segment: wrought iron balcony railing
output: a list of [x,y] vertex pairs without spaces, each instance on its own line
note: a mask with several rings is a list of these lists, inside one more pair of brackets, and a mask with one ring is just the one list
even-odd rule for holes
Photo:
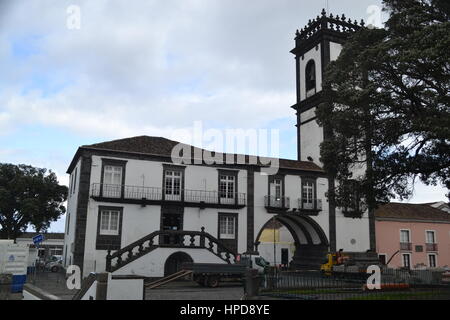
[[246,194],[242,193],[229,193],[225,194],[215,191],[192,190],[172,188],[168,189],[153,187],[132,186],[124,185],[117,185],[94,183],[91,188],[91,197],[96,198],[118,199],[131,200],[156,201],[169,201],[184,202],[204,204],[220,204],[227,205],[246,206]]
[[265,196],[265,207],[268,208],[290,209],[290,199],[289,197],[285,197]]
[[426,251],[438,251],[438,247],[437,243],[426,243]]
[[412,243],[408,242],[400,242],[400,250],[411,251],[412,251]]
[[304,199],[300,198],[299,200],[298,198],[298,208],[300,211],[303,210],[308,211],[306,210],[315,211],[321,211],[322,209],[322,200],[320,199]]

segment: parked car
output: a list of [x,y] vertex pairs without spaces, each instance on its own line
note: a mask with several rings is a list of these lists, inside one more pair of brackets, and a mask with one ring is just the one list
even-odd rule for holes
[[61,258],[60,260],[51,261],[49,262],[45,265],[45,269],[50,271],[53,272],[58,272],[64,269],[63,263]]

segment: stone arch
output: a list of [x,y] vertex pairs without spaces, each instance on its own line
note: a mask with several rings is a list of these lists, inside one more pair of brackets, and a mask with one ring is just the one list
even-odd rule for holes
[[181,270],[182,264],[185,263],[190,262],[190,263],[194,262],[190,255],[184,252],[179,251],[172,254],[167,258],[165,263],[164,266],[164,276],[168,276]]
[[[326,258],[326,253],[328,252],[329,244],[327,237],[325,233],[318,223],[308,216],[304,216],[292,214],[279,214],[273,217],[276,220],[286,227],[291,234],[294,240],[296,249],[293,257],[290,263],[290,267],[294,269],[308,269],[315,270],[319,268]],[[256,241],[257,244],[264,229],[272,222],[272,217],[263,225],[257,236]]]

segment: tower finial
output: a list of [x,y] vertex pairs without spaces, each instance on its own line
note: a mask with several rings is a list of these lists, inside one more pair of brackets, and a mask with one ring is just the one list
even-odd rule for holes
[[326,11],[324,7],[321,12],[321,15],[324,16],[326,15]]

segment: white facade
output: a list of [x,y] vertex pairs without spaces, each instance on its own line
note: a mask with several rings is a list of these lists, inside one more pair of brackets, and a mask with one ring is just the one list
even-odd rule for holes
[[[322,35],[324,23],[317,29],[317,24],[329,20],[323,12],[321,20],[314,22],[305,32],[299,33],[294,52],[297,60],[297,103],[294,107],[298,114],[299,161],[280,159],[280,169],[277,175],[268,176],[261,173],[261,167],[248,164],[238,165],[225,165],[187,164],[182,167],[174,167],[168,149],[177,142],[155,137],[137,137],[107,142],[79,148],[68,170],[71,180],[65,247],[66,264],[80,263],[85,276],[91,272],[101,272],[108,268],[106,260],[108,246],[114,246],[113,253],[128,260],[116,270],[114,274],[133,274],[143,276],[160,277],[166,273],[167,261],[179,252],[183,252],[194,262],[226,263],[202,246],[199,239],[191,236],[203,231],[238,253],[256,254],[259,233],[274,216],[287,228],[294,238],[296,249],[291,258],[294,267],[304,268],[317,267],[331,247],[356,252],[364,252],[370,248],[369,225],[367,213],[359,218],[349,218],[344,216],[339,208],[331,207],[326,196],[329,181],[327,175],[320,167],[320,144],[324,139],[324,130],[317,123],[315,112],[319,103],[325,66],[329,61],[337,59],[342,48],[339,32],[330,31],[328,39]],[[187,247],[189,239],[184,239],[183,247],[169,246],[161,242],[142,256],[142,248],[132,243],[144,243],[145,237],[155,232],[166,232],[170,229],[185,232],[187,237],[191,237],[191,248]],[[113,191],[118,194],[117,200],[105,195],[105,185],[114,184]],[[209,195],[226,198],[214,203]],[[240,200],[228,202],[231,193]],[[182,194],[192,196],[189,200],[182,199]],[[320,36],[312,38],[311,34],[316,33]],[[127,248],[131,243],[134,249]]]
[[[342,49],[342,38],[336,37],[336,41],[329,38],[319,38],[318,44],[305,51],[302,51],[301,44],[297,44],[296,53],[299,63],[297,64],[299,77],[299,91],[298,103],[296,107],[299,115],[298,122],[299,149],[299,159],[303,161],[311,160],[321,165],[320,158],[320,145],[324,138],[324,129],[317,123],[316,114],[317,107],[321,100],[314,100],[314,95],[322,92],[322,81],[324,65],[337,59]],[[336,228],[335,235],[336,250],[342,249],[350,251],[360,252],[368,250],[370,246],[369,216],[367,211],[360,217],[354,219],[345,217],[340,208],[335,208],[335,214]],[[307,80],[307,65],[310,61],[314,61],[315,69],[315,94],[311,92],[307,94],[306,86]],[[365,173],[365,166],[359,166],[352,169],[354,178],[357,178]],[[319,215],[319,222],[322,228],[328,233],[328,217]],[[324,180],[323,184],[325,191],[328,187],[328,183]]]

